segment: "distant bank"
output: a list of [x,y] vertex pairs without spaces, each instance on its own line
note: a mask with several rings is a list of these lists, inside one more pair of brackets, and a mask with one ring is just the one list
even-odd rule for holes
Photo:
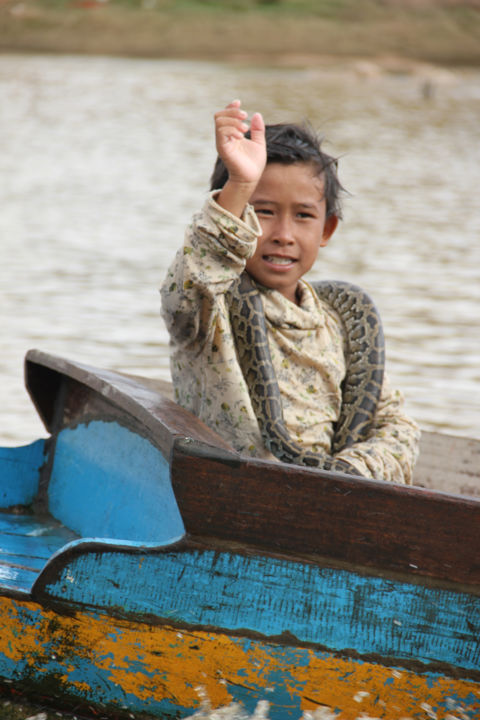
[[306,64],[319,62],[324,58],[399,58],[409,62],[415,61],[446,65],[478,66],[480,62],[480,0],[295,0],[114,0],[0,0],[0,52],[43,52],[117,55],[124,56],[246,61],[279,64]]

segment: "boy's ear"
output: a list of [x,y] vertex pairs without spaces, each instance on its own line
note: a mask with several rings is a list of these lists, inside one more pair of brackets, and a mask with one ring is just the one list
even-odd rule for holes
[[338,216],[334,215],[331,215],[326,218],[323,231],[322,237],[320,243],[320,247],[325,247],[327,244],[330,238],[336,230],[339,220]]

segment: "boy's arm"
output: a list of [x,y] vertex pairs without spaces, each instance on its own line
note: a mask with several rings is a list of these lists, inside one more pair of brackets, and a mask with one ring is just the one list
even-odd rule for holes
[[183,248],[178,253],[162,286],[162,314],[173,342],[179,347],[198,350],[208,341],[212,342],[219,314],[225,310],[222,296],[231,284],[244,270],[246,261],[255,251],[257,237],[262,233],[254,212],[248,205],[248,201],[255,188],[262,173],[266,162],[265,129],[262,117],[257,113],[251,118],[250,139],[244,136],[249,127],[245,122],[247,115],[240,107],[240,101],[236,100],[215,115],[215,133],[217,150],[228,171],[228,180],[219,193],[212,193],[202,212],[194,217],[192,224],[188,227]]
[[250,127],[250,138],[244,137],[249,127],[246,123],[247,113],[241,109],[241,104],[239,100],[235,100],[225,108],[215,114],[215,134],[217,151],[228,172],[228,179],[217,198],[217,203],[236,216],[241,217],[249,200],[253,193],[258,183],[266,165],[266,152],[265,127],[263,119],[260,113],[255,113],[252,117]]
[[406,415],[403,408],[404,403],[402,394],[390,388],[388,380],[385,380],[374,426],[368,439],[338,453],[335,457],[345,460],[355,467],[361,475],[376,479],[411,484],[414,465],[418,455],[420,432],[417,424]]
[[[162,315],[173,343],[176,347],[200,352],[205,343],[212,342],[216,325],[227,326],[224,294],[245,268],[246,261],[255,251],[257,238],[261,231],[256,216],[251,208],[247,206],[242,219],[236,217],[217,204],[213,192],[201,212],[195,215],[192,222],[187,228],[183,247],[179,249],[161,287]],[[223,314],[225,318],[219,318],[219,314]]]

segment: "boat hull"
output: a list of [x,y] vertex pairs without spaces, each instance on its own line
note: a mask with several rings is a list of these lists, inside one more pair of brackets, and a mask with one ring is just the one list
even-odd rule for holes
[[[238,702],[252,713],[260,700],[269,702],[271,720],[298,720],[304,711],[327,708],[344,720],[361,718],[463,720],[480,718],[480,503],[478,499],[417,487],[407,487],[239,456],[197,419],[138,379],[73,363],[34,351],[27,358],[27,388],[51,436],[28,447],[0,450],[0,684],[76,711],[108,712],[109,717],[185,717],[207,703],[214,708]],[[465,474],[476,479],[480,443],[469,442]],[[431,465],[430,479],[438,477],[438,460]]]
[[383,664],[369,659],[337,654],[307,646],[301,647],[233,633],[120,619],[104,613],[81,611],[64,615],[31,602],[21,602],[12,598],[0,598],[0,621],[5,629],[0,638],[0,665],[2,676],[28,692],[52,698],[63,705],[87,708],[91,704],[119,715],[140,712],[164,718],[186,716],[199,706],[205,696],[214,708],[238,701],[251,713],[260,699],[271,702],[269,717],[273,720],[298,719],[305,710],[328,707],[341,715],[342,720],[353,720],[363,713],[379,718],[424,718],[427,705],[439,720],[460,711],[471,720],[480,716],[480,685],[473,680],[444,676],[440,672]]

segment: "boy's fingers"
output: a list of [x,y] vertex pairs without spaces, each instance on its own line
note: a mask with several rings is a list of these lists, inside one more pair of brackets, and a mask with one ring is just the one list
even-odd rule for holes
[[228,108],[218,112],[214,116],[216,122],[223,118],[230,119],[237,118],[243,120],[247,118],[247,113],[239,108]]
[[263,118],[260,113],[255,113],[252,118],[250,128],[251,135],[251,139],[255,142],[265,142],[265,126]]
[[242,140],[245,134],[233,128],[219,135],[217,139],[217,143],[218,147],[225,142],[232,141],[230,140],[234,139]]
[[220,153],[222,151],[220,149],[233,140],[243,140],[245,133],[245,129],[241,127],[236,127],[231,123],[230,123],[220,127],[217,126],[216,131],[216,141],[217,149]]
[[[222,110],[214,114],[215,122],[216,141],[218,150],[226,144],[233,140],[242,140],[249,129],[248,125],[245,121],[249,115],[246,112],[240,109],[240,100],[234,100]],[[252,142],[257,144],[265,145],[265,125],[261,113],[255,113],[252,117],[250,127],[250,136]]]
[[216,126],[217,130],[221,130],[225,128],[236,128],[245,133],[248,129],[248,125],[244,122],[242,118],[227,118],[221,117],[216,119]]

